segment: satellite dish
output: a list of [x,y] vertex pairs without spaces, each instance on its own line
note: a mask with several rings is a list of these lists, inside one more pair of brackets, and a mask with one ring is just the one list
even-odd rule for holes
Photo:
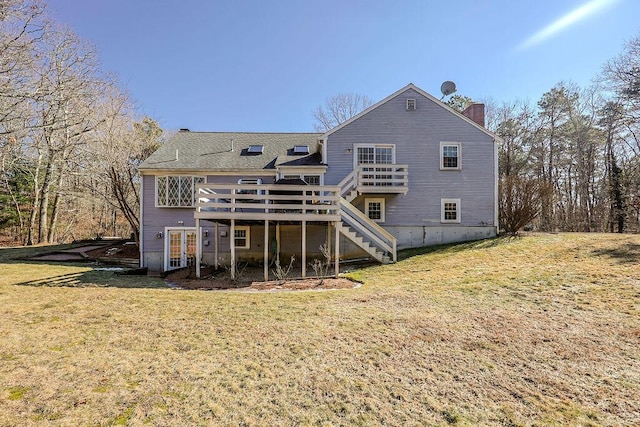
[[450,81],[446,81],[442,83],[441,87],[441,91],[444,97],[456,92],[456,86],[454,82]]

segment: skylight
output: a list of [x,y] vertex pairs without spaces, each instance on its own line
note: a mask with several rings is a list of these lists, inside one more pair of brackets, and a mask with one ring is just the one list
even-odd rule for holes
[[264,146],[262,145],[249,145],[249,149],[248,147],[247,152],[249,154],[262,154],[264,149]]
[[298,155],[309,154],[309,147],[306,145],[295,145],[293,151],[294,154]]

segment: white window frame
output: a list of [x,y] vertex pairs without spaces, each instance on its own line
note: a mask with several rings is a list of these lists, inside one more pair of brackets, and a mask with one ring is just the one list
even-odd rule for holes
[[319,183],[316,185],[324,185],[324,173],[304,172],[279,172],[278,179],[301,179],[305,181],[309,185],[315,185],[317,184],[309,184],[305,178],[305,176],[311,176],[318,177]]
[[[374,148],[374,163],[362,163],[362,165],[368,165],[366,164],[377,165],[396,164],[396,144],[375,144],[360,143],[354,144],[353,153],[353,166],[354,170],[360,165],[358,162],[358,149],[366,147]],[[391,148],[392,152],[392,163],[375,163],[375,148]]]
[[409,111],[413,111],[417,110],[417,102],[415,98],[410,98],[406,100],[406,110]]
[[[242,178],[237,181],[238,184],[245,184],[262,185],[263,182],[261,178]],[[235,194],[258,194],[262,195],[264,194],[264,190],[240,190]],[[255,191],[255,193],[252,192]]]
[[[440,170],[462,170],[462,157],[461,148],[462,144],[459,142],[440,142]],[[449,167],[445,166],[444,161],[444,153],[445,147],[457,147],[457,167]]]
[[[238,226],[236,225],[235,227],[233,239],[233,245],[234,243],[236,249],[250,249],[251,245],[250,238],[250,226]],[[235,232],[239,231],[244,229],[245,233],[245,245],[243,246],[237,246],[236,243],[236,239]]]
[[[383,198],[365,198],[364,205],[365,203],[365,215],[370,219],[375,222],[380,223],[384,223],[385,221],[385,199]],[[370,218],[369,213],[369,203],[379,203],[380,205],[380,219],[374,219]]]
[[[458,199],[446,198],[442,198],[441,201],[441,223],[461,223],[461,203],[459,197]],[[453,219],[445,219],[445,204],[455,203],[456,207],[456,219],[452,220]]]
[[[195,193],[195,179],[198,178],[202,179],[202,183],[207,183],[207,176],[199,175],[191,175],[171,174],[166,175],[156,175],[154,181],[154,202],[156,208],[194,208],[196,204],[197,200]],[[168,177],[191,178],[191,205],[171,205],[167,204],[169,195],[168,188]],[[159,204],[158,201],[159,191],[158,193],[159,183],[158,184],[159,179],[166,179],[165,198],[165,204]],[[180,199],[182,197],[177,197]]]

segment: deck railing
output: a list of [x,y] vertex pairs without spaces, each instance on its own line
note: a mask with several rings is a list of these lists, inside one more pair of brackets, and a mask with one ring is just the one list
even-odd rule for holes
[[358,167],[357,186],[358,193],[406,193],[408,190],[408,165],[404,164],[360,164]]
[[196,207],[195,218],[206,219],[262,220],[323,221],[340,221],[340,190],[338,186],[283,185],[271,184],[209,184],[196,184]]

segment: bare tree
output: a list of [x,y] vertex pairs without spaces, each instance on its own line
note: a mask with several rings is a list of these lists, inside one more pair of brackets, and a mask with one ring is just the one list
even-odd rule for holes
[[315,121],[314,127],[317,132],[325,132],[337,126],[353,117],[373,104],[373,102],[368,96],[352,93],[345,93],[333,96],[327,99],[324,104],[319,106],[314,110],[313,114]]
[[65,175],[69,170],[72,159],[76,158],[79,148],[86,143],[86,134],[94,129],[102,119],[93,114],[101,99],[101,95],[111,83],[100,73],[94,47],[83,41],[69,28],[53,28],[46,33],[37,55],[40,59],[36,70],[38,81],[35,95],[32,100],[38,118],[32,124],[37,150],[42,161],[42,179],[36,188],[38,203],[38,242],[53,242],[57,222],[60,203],[65,194],[61,187]]
[[46,19],[44,15],[44,5],[38,0],[1,0],[0,5],[0,134],[9,134],[22,125],[22,114],[20,114],[32,91],[31,71],[34,64],[34,52],[38,43],[43,36],[46,25]]
[[139,237],[140,221],[139,215],[140,201],[139,197],[140,177],[137,170],[138,165],[158,148],[162,140],[163,131],[155,121],[147,117],[136,123],[134,117],[134,108],[127,95],[116,88],[111,88],[100,112],[105,119],[93,135],[92,143],[90,148],[91,154],[94,159],[92,170],[91,190],[94,194],[99,195],[112,206],[119,211],[126,220],[136,241]]
[[552,190],[552,186],[548,183],[540,179],[515,176],[512,175],[502,178],[499,184],[499,216],[502,229],[506,232],[512,234],[516,234],[523,228],[532,222],[541,213],[544,201]]

